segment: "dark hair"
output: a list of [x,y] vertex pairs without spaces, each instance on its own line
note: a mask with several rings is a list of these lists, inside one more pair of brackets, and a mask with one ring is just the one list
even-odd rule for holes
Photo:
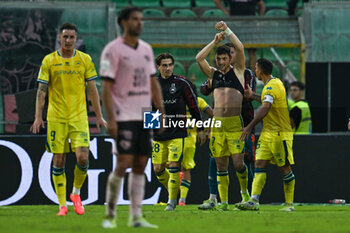
[[121,24],[122,20],[127,20],[129,19],[131,14],[136,11],[141,12],[142,14],[142,9],[138,7],[136,7],[130,6],[132,7],[127,7],[120,11],[118,15],[118,23],[121,28],[122,26]]
[[290,87],[293,86],[297,86],[300,90],[304,90],[305,89],[305,85],[301,82],[299,81],[295,81],[291,83],[290,86]]
[[69,23],[65,23],[61,25],[60,28],[60,33],[64,32],[62,31],[66,29],[69,30],[75,30],[76,34],[78,31],[77,26],[75,24]]
[[170,53],[162,53],[158,55],[155,60],[156,60],[156,65],[159,66],[160,66],[162,60],[165,59],[171,59],[173,64],[174,64],[175,61],[173,57]]
[[262,71],[265,75],[270,75],[272,74],[273,66],[272,62],[264,58],[259,58],[257,62],[258,66]]
[[233,43],[229,42],[225,43],[224,45],[230,48],[232,48],[236,49]]
[[220,46],[216,49],[216,55],[219,55],[226,54],[230,57],[228,58],[231,58],[231,54],[230,49],[228,46],[224,45]]

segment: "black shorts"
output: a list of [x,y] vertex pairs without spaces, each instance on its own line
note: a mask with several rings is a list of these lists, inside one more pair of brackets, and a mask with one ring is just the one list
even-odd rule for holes
[[117,122],[118,127],[117,144],[117,154],[125,154],[142,155],[151,156],[152,150],[152,141],[153,131],[148,129],[143,129],[143,121],[131,121],[129,122]]

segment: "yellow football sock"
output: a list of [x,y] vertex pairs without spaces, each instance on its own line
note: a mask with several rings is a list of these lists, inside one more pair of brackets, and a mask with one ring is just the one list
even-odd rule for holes
[[223,202],[226,203],[228,202],[228,194],[229,176],[228,171],[218,171],[217,173],[217,177],[218,189],[221,201],[223,204]]
[[191,182],[190,180],[184,180],[183,178],[181,183],[180,190],[180,198],[182,199],[186,199],[188,194],[188,192],[190,188]]
[[294,197],[295,179],[293,172],[291,170],[291,172],[283,177],[284,187],[285,202],[289,204],[293,203]]
[[169,196],[169,200],[176,200],[177,198],[178,191],[179,187],[180,179],[179,168],[177,167],[169,167],[168,169],[170,174],[169,175],[168,188]]
[[53,167],[52,170],[52,177],[56,193],[58,200],[60,206],[66,206],[66,181],[65,168],[59,168]]
[[168,190],[169,173],[170,172],[166,169],[164,169],[163,171],[156,173],[157,178],[160,183]]
[[248,181],[248,170],[245,164],[243,168],[243,169],[239,171],[236,171],[236,174],[239,181],[241,190],[242,192],[246,192],[247,191]]
[[251,197],[259,201],[259,196],[260,198],[261,193],[266,181],[266,169],[256,168],[255,169],[254,177],[252,187],[252,193]]
[[76,189],[80,189],[82,186],[85,180],[87,175],[87,171],[89,166],[88,164],[85,166],[81,166],[78,162],[75,167],[74,174],[74,180],[73,185]]

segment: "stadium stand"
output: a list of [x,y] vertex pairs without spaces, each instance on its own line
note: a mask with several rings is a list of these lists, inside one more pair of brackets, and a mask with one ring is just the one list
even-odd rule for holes
[[288,12],[286,10],[280,9],[272,9],[268,11],[267,11],[265,15],[265,16],[280,17],[288,16]]
[[144,10],[143,11],[143,17],[148,18],[146,17],[155,18],[164,18],[166,17],[165,13],[161,10],[155,9],[146,9]]
[[196,13],[189,9],[175,9],[175,11],[174,9],[170,15],[171,18],[195,18],[197,17]]
[[195,6],[198,7],[212,7],[210,8],[216,7],[216,4],[212,1],[214,0],[196,0],[195,2]]
[[183,76],[186,76],[186,72],[184,66],[179,62],[175,62],[174,64],[174,68],[173,72],[176,74]]
[[125,7],[130,5],[130,4],[129,0],[110,0],[115,3],[117,8]]
[[[279,56],[284,62],[288,62],[292,60],[294,55],[293,52],[293,48],[275,48],[276,51]],[[273,53],[271,52],[270,48],[263,48],[262,51],[262,55],[263,57],[272,61],[276,61],[277,60]]]
[[198,49],[194,48],[171,48],[170,51],[171,55],[172,53],[173,55],[177,61],[185,62],[186,61],[195,61],[195,57],[198,51]]
[[171,0],[162,0],[163,6],[166,7],[178,7],[176,8],[180,7],[189,8],[192,6],[191,1],[192,0],[175,0],[177,1]]
[[205,18],[214,18],[223,17],[227,17],[224,12],[218,9],[208,9],[210,10],[206,10],[203,14],[202,17]]
[[286,0],[264,0],[264,2],[267,8],[285,8],[287,7]]
[[190,79],[194,74],[195,78],[195,82],[197,87],[199,87],[207,78],[200,69],[197,63],[198,62],[195,62],[191,64],[188,69],[188,75],[187,75]]
[[79,30],[79,33],[104,33],[106,29],[105,11],[102,9],[81,9],[78,11],[75,9],[66,9],[63,13],[60,20],[61,23],[70,22],[76,24]]
[[293,62],[289,62],[287,65],[287,67],[298,80],[300,80],[300,62],[299,62],[291,61]]
[[160,6],[160,1],[158,0],[132,0],[132,5],[139,7],[160,7],[161,5]]

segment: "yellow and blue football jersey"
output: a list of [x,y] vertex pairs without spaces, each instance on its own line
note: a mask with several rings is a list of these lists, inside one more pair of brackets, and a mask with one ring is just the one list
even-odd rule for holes
[[38,77],[38,82],[48,84],[48,93],[49,103],[47,117],[47,121],[59,122],[87,121],[86,85],[86,82],[96,79],[98,76],[93,63],[89,55],[77,50],[76,49],[72,58],[63,58],[58,51],[48,54],[43,60]]
[[282,82],[277,78],[271,78],[264,87],[262,93],[261,100],[263,103],[267,95],[273,97],[273,102],[270,109],[268,113],[263,120],[263,129],[259,140],[264,141],[272,141],[277,139],[282,140],[293,140],[293,132],[290,121],[288,108],[285,88]]

